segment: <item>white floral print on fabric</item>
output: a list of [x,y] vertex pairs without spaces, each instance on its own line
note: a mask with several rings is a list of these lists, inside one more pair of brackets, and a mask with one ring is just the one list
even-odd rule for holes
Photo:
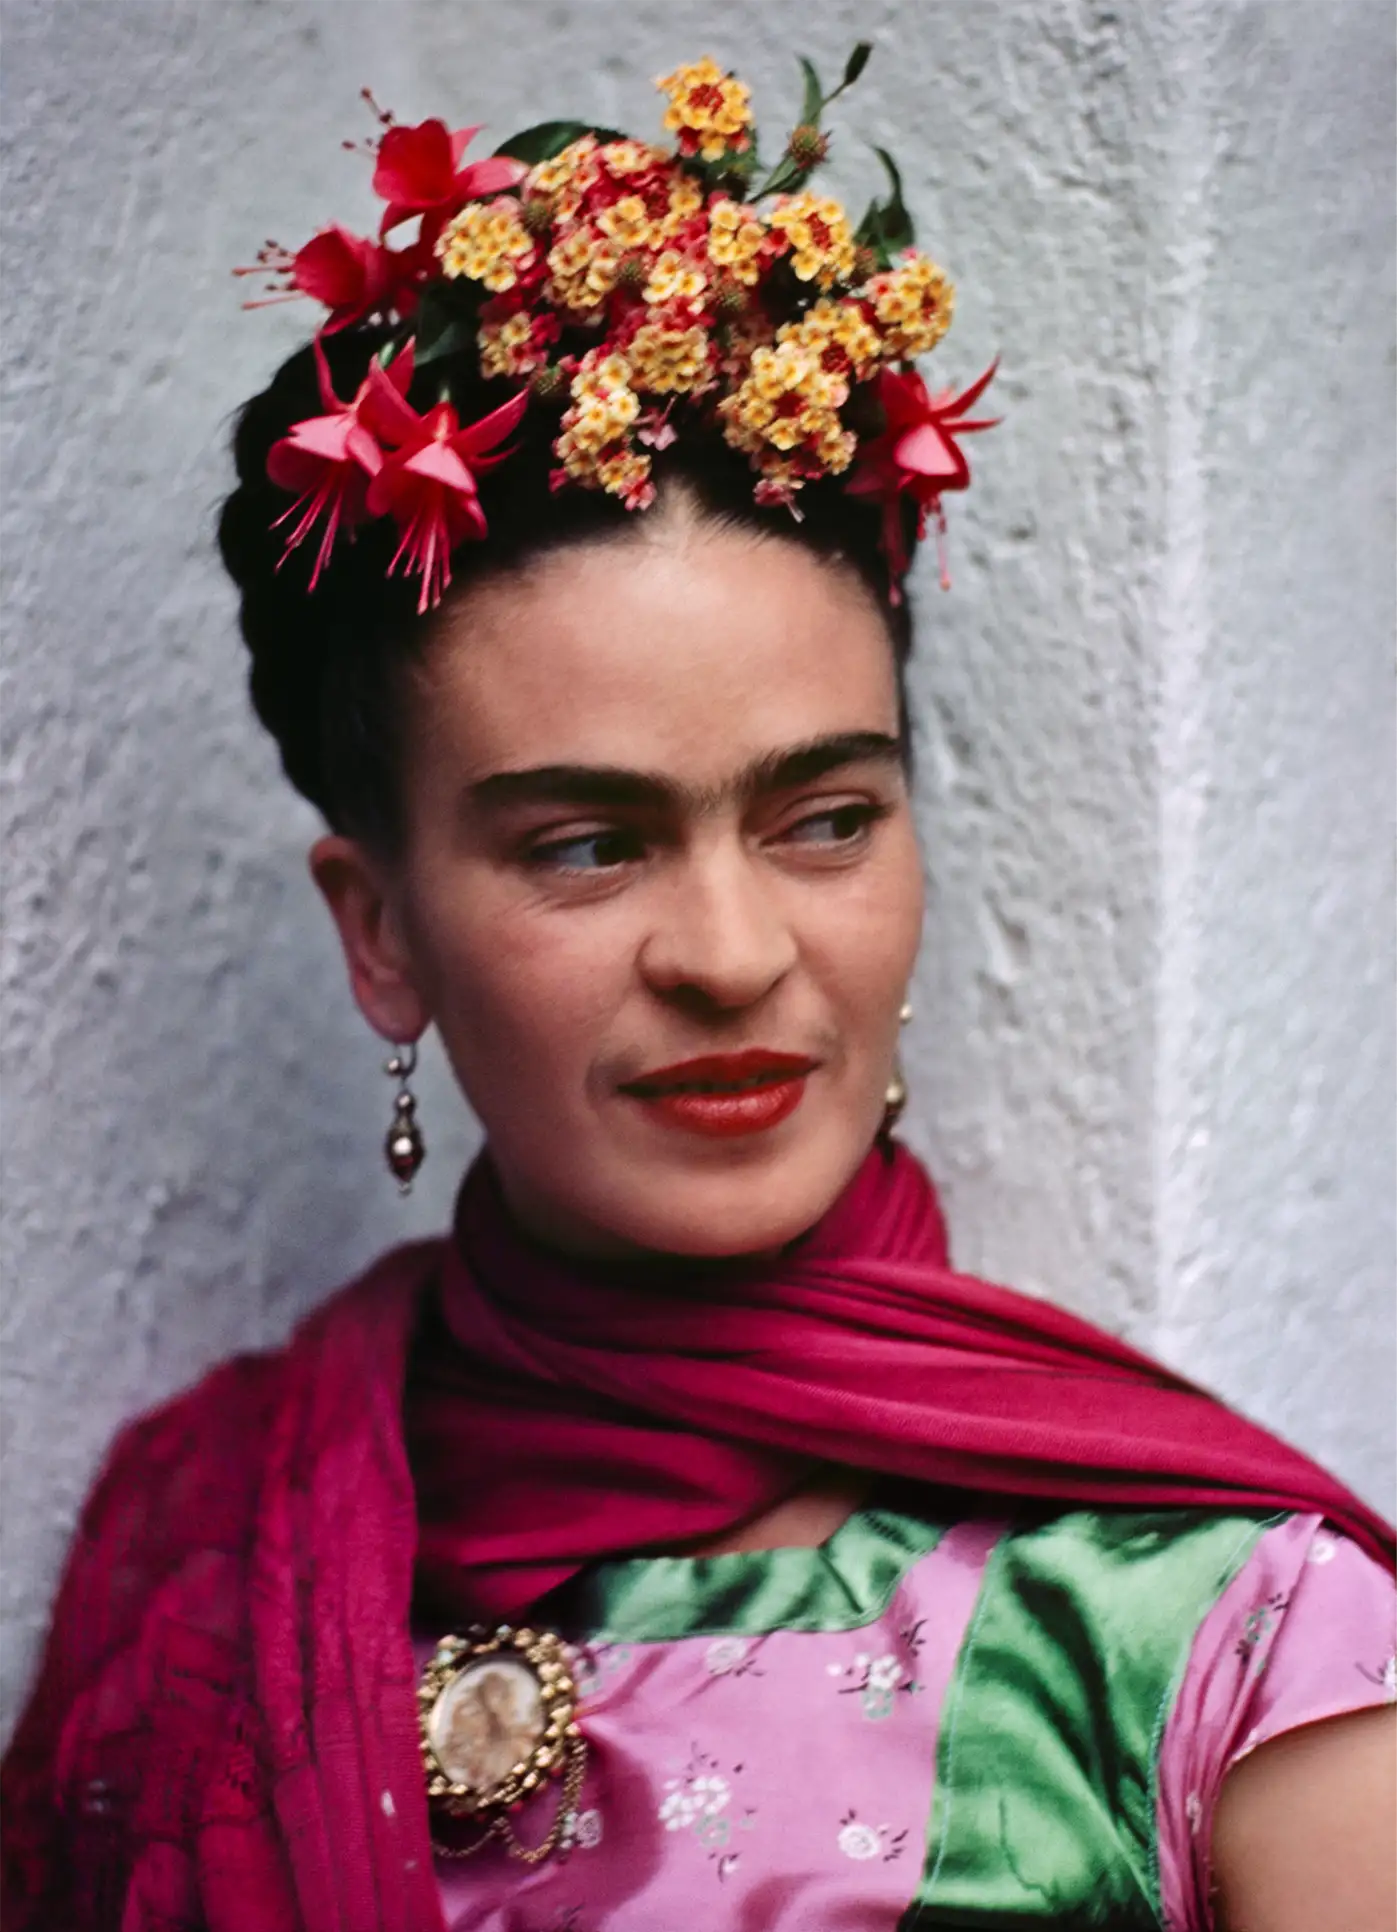
[[559,1850],[566,1852],[573,1849],[593,1850],[601,1843],[603,1835],[603,1823],[600,1811],[593,1807],[582,1811],[570,1811],[563,1822]]
[[685,1787],[680,1787],[678,1779],[667,1780],[666,1795],[661,1802],[658,1814],[659,1820],[670,1831],[685,1829],[691,1825],[700,1810],[698,1804]]
[[1313,1536],[1305,1555],[1305,1562],[1310,1565],[1321,1566],[1331,1562],[1336,1554],[1337,1544],[1335,1537],[1322,1531]]
[[704,1655],[705,1670],[712,1676],[742,1676],[763,1674],[755,1658],[755,1645],[748,1640],[733,1635],[715,1639],[707,1645]]
[[716,1775],[702,1775],[683,1782],[677,1779],[668,1779],[666,1787],[667,1794],[660,1805],[659,1816],[669,1830],[683,1829],[706,1817],[713,1817],[727,1808],[731,1795],[731,1789],[726,1779]]
[[887,1825],[872,1826],[858,1818],[852,1809],[841,1819],[836,1841],[839,1850],[844,1856],[859,1862],[880,1859],[887,1864],[901,1856],[908,1834],[905,1829],[896,1833]]
[[735,1807],[733,1780],[743,1772],[742,1762],[724,1768],[718,1760],[694,1747],[686,1763],[666,1781],[657,1816],[668,1832],[686,1832],[706,1851],[720,1879],[729,1878],[739,1865],[741,1853],[730,1848],[734,1833],[755,1829],[755,1807]]
[[570,1647],[570,1660],[579,1698],[595,1697],[630,1663],[635,1648],[631,1644],[598,1644]]
[[857,1821],[851,1821],[840,1828],[837,1841],[840,1851],[849,1858],[860,1861],[877,1857],[881,1851],[881,1841],[876,1829]]
[[1361,1664],[1358,1667],[1362,1675],[1370,1682],[1375,1684],[1382,1690],[1389,1701],[1397,1701],[1397,1654],[1385,1659],[1375,1670]]
[[1238,1659],[1258,1673],[1264,1670],[1279,1622],[1289,1605],[1289,1594],[1277,1591],[1255,1606],[1246,1617],[1236,1648]]
[[870,1721],[881,1721],[891,1716],[898,1691],[915,1691],[918,1687],[895,1653],[887,1652],[876,1655],[860,1651],[847,1666],[832,1663],[827,1666],[827,1674],[851,1680],[840,1685],[839,1695],[857,1695],[863,1716]]
[[715,1775],[706,1775],[694,1779],[689,1787],[691,1796],[696,1799],[702,1812],[709,1817],[727,1808],[731,1795],[731,1789],[726,1779]]

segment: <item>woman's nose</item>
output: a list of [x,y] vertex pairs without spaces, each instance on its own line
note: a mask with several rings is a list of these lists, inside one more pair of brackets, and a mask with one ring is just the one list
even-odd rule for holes
[[755,1005],[789,973],[799,955],[796,940],[771,881],[738,843],[727,844],[693,859],[675,870],[640,955],[641,972],[652,989],[669,997],[686,994],[717,1008],[732,1009]]

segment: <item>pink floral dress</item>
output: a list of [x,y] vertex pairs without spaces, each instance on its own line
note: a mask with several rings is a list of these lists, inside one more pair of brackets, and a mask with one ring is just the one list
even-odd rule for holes
[[[1397,1698],[1392,1577],[1314,1517],[1079,1511],[1005,1521],[940,1521],[923,1496],[861,1509],[821,1548],[604,1564],[553,1599],[551,1621],[571,1642],[589,1754],[586,1782],[554,1856],[530,1868],[493,1844],[470,1859],[436,1861],[446,1924],[458,1932],[858,1932],[1050,1926],[1201,1932],[1210,1925],[1209,1827],[1225,1772],[1253,1748],[1288,1729]],[[522,1841],[542,1839],[558,1800],[551,1792],[515,1821]]]

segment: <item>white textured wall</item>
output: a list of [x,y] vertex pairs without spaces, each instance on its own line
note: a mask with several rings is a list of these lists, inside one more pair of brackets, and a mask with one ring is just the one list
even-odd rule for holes
[[388,1094],[302,871],[312,817],[286,793],[245,709],[239,648],[211,543],[229,414],[312,321],[308,307],[242,317],[226,270],[270,233],[295,244],[326,218],[369,219],[368,181],[339,138],[362,131],[356,90],[367,81],[404,116],[486,117],[499,132],[560,112],[657,127],[649,76],[704,49],[742,67],[770,126],[793,105],[795,50],[834,71],[855,37],[875,35],[879,53],[843,115],[838,175],[857,201],[874,185],[869,138],[903,155],[923,238],[961,279],[959,320],[938,360],[949,381],[1002,351],[1005,427],[976,447],[980,482],[954,517],[955,594],[923,582],[919,713],[931,907],[911,1053],[915,1139],[945,1183],[961,1261],[1063,1299],[1161,1349],[1387,1502],[1393,1479],[1392,57],[1386,0],[1168,0],[1124,9],[1083,0],[662,4],[457,0],[6,0],[6,687],[4,695],[4,1709],[13,1711],[76,1505],[116,1422],[238,1344],[270,1338],[385,1241],[441,1220],[471,1135],[437,1067],[423,1085],[433,1159],[407,1213],[376,1165]]

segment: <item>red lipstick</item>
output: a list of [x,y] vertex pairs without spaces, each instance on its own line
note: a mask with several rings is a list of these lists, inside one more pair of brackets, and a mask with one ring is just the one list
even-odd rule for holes
[[646,1073],[620,1089],[664,1124],[712,1137],[732,1137],[765,1131],[791,1115],[804,1097],[806,1079],[820,1064],[808,1056],[752,1049],[740,1053],[704,1056]]

